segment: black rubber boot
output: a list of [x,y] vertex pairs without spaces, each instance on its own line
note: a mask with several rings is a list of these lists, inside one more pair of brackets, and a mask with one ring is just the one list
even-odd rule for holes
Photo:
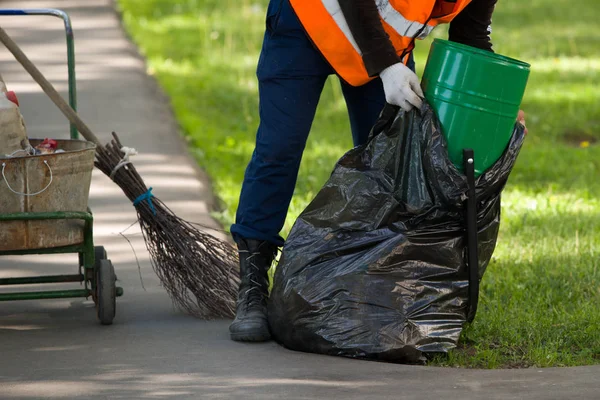
[[268,281],[268,271],[276,255],[277,247],[271,243],[263,241],[238,239],[237,243],[239,252],[240,268],[240,276],[241,280],[238,295],[236,311],[236,317],[229,328],[232,340],[253,342],[266,341],[271,338],[268,325],[267,316]]

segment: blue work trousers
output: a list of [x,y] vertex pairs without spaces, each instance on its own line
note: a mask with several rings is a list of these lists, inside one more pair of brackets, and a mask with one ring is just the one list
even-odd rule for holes
[[[245,172],[235,223],[231,227],[231,235],[250,239],[265,240],[282,247],[284,240],[280,235],[294,190],[303,153],[323,88],[327,78],[335,72],[314,46],[306,34],[287,0],[271,0],[267,10],[265,34],[257,68],[257,76],[259,84],[259,110],[260,122],[257,132],[254,152]],[[362,86],[354,87],[342,81],[341,86],[349,116],[354,146],[365,143],[372,128],[385,104],[385,98],[381,79],[375,79]],[[412,58],[410,67],[414,69]]]

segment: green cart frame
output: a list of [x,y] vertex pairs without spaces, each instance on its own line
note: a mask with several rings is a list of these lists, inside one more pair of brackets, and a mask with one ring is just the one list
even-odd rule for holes
[[[0,251],[0,256],[7,255],[54,254],[77,253],[79,257],[79,266],[77,274],[69,275],[49,275],[33,277],[0,278],[0,286],[67,283],[79,282],[84,288],[77,290],[36,291],[0,293],[0,301],[9,301],[24,300],[91,297],[95,303],[97,316],[101,324],[108,325],[112,324],[116,311],[116,297],[123,296],[123,289],[116,286],[116,276],[112,263],[108,258],[103,246],[94,246],[93,235],[93,216],[89,207],[87,212],[60,212],[0,214],[0,221],[32,220],[56,220],[75,219],[84,221],[84,239],[82,243],[68,246],[42,249],[32,249],[13,251]],[[45,15],[57,17],[63,20],[66,33],[68,72],[69,102],[71,107],[75,110],[77,105],[76,92],[74,40],[70,18],[64,11],[56,9],[0,9],[0,16],[12,16]],[[70,138],[76,140],[79,136],[76,127],[71,123],[70,128]]]

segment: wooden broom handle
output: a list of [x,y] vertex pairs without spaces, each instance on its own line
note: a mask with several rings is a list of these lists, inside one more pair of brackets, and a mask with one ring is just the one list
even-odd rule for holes
[[5,31],[0,26],[0,40],[13,55],[16,59],[40,86],[71,123],[75,125],[84,138],[100,146],[101,144],[97,137],[81,119],[77,114],[67,103],[50,83],[27,57]]

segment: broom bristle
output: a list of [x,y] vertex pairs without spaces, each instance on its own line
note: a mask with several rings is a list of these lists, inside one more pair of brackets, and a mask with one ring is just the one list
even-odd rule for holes
[[[234,316],[239,279],[237,253],[231,244],[201,230],[194,224],[184,220],[176,215],[158,198],[152,196],[149,201],[145,200],[135,204],[139,222],[146,246],[151,256],[153,268],[173,302],[187,312],[201,318],[208,319]],[[125,155],[117,135],[113,131],[113,140],[103,147],[97,148],[95,165],[118,185],[132,202],[149,191],[143,180],[131,164],[126,164],[113,173],[114,168],[122,161]]]

